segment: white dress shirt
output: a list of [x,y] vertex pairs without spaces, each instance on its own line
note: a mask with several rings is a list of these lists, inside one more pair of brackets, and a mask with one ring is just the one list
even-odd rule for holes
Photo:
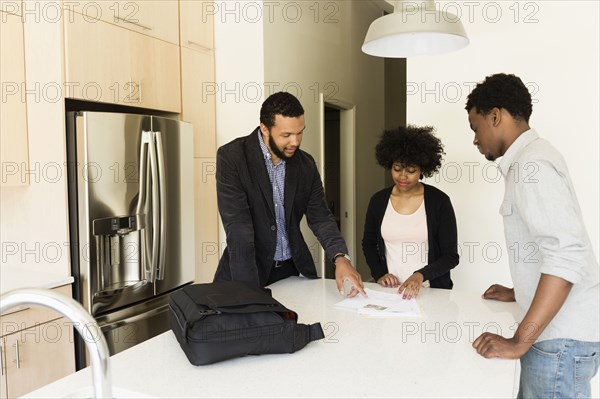
[[593,252],[573,186],[565,161],[557,150],[546,140],[531,129],[518,136],[498,163],[505,180],[505,195],[499,211],[503,217],[506,241],[516,300],[524,314],[529,309],[542,273],[559,277],[574,284],[562,307],[538,339],[539,341],[558,338],[570,338],[575,340],[596,342],[600,341],[600,313],[599,264]]

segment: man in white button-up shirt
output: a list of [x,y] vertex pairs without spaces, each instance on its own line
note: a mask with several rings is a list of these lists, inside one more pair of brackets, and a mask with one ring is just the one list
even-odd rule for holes
[[521,362],[519,398],[527,397],[546,398],[591,397],[590,381],[598,370],[600,359],[600,310],[599,265],[593,252],[566,164],[557,150],[529,126],[529,118],[532,112],[531,96],[521,79],[513,75],[497,74],[478,84],[468,97],[467,104],[470,125],[475,134],[473,142],[486,159],[493,161],[501,157],[499,167],[505,179],[505,195],[499,211],[503,217],[507,246],[511,253],[509,262],[514,288],[494,284],[484,292],[483,298],[517,302],[523,313],[523,318],[513,338],[506,338],[490,333],[484,333],[474,341],[473,346],[483,357],[519,358]]

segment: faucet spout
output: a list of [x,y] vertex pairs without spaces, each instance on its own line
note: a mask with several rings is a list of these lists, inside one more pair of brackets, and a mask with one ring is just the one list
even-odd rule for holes
[[83,339],[90,355],[95,398],[112,398],[112,390],[110,370],[110,357],[107,343],[94,318],[77,302],[73,299],[49,290],[28,288],[10,291],[0,297],[0,315],[14,307],[24,305],[37,305],[55,310],[71,321]]

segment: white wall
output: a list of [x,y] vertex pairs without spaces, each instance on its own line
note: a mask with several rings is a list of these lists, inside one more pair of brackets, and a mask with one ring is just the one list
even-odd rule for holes
[[451,196],[457,216],[462,259],[453,276],[456,288],[482,291],[494,282],[511,285],[502,221],[498,211],[504,191],[504,183],[472,144],[473,137],[464,108],[467,96],[475,83],[494,73],[513,73],[521,77],[531,90],[534,103],[530,125],[557,147],[563,154],[569,167],[595,253],[598,255],[599,229],[598,199],[599,103],[599,3],[594,1],[495,2],[439,2],[437,7],[460,14],[471,42],[467,48],[445,55],[408,59],[407,123],[434,125],[446,147],[446,156],[439,182],[434,178],[428,180]]
[[[409,123],[435,125],[448,153],[441,174],[427,181],[441,188],[451,196],[457,213],[462,260],[452,276],[457,288],[480,291],[495,282],[511,285],[501,219],[497,212],[504,188],[495,169],[475,149],[464,108],[466,97],[476,83],[493,73],[506,72],[518,74],[532,88],[535,105],[530,124],[562,151],[569,165],[594,249],[598,253],[598,3],[555,1],[529,2],[453,2],[437,2],[438,7],[460,14],[471,41],[469,47],[457,52],[438,56],[410,58],[407,63],[407,119]],[[326,83],[334,83],[336,97],[347,102],[362,102],[356,115],[379,111],[366,92],[383,84],[373,67],[379,60],[360,54],[360,44],[368,26],[367,19],[378,12],[371,1],[350,2],[320,2],[320,15],[314,23],[315,8],[303,3],[299,20],[292,7],[284,14],[285,1],[262,8],[258,17],[253,8],[239,4],[226,9],[222,1],[215,17],[215,34],[217,83],[224,91],[217,95],[217,140],[220,145],[244,134],[258,124],[258,114],[262,100],[270,93],[285,86],[292,92],[300,85],[307,118],[307,134],[302,145],[319,160],[321,149],[320,139],[316,137],[318,108],[312,98],[315,85],[322,88]],[[370,193],[383,186],[382,173],[374,164],[373,149],[382,126],[358,120],[357,125],[357,182],[366,182],[362,189],[357,189],[357,250],[360,246],[363,215]],[[253,88],[266,81],[268,85],[258,98]],[[334,15],[334,23],[323,23],[327,15]],[[333,3],[340,8],[323,8]],[[358,253],[357,263],[363,261]]]
[[[530,89],[534,103],[530,125],[559,149],[567,162],[594,250],[598,258],[599,230],[599,90],[599,3],[595,1],[559,1],[511,2],[486,1],[482,2],[439,2],[437,6],[460,15],[471,42],[468,47],[458,52],[432,57],[413,58],[408,60],[407,85],[407,123],[434,125],[446,146],[446,161],[438,182],[433,178],[428,180],[451,196],[457,216],[460,246],[462,250],[461,262],[453,273],[454,287],[481,292],[493,282],[512,286],[507,260],[508,252],[504,241],[502,220],[497,211],[504,192],[504,183],[472,144],[473,134],[470,130],[464,105],[474,84],[495,73],[513,73],[521,77]],[[600,377],[598,373],[592,382],[592,398],[600,396]]]
[[264,72],[264,48],[263,43],[262,0],[257,0],[249,3],[226,1],[216,1],[214,18],[215,32],[215,57],[217,129],[217,146],[220,146],[238,137],[249,134],[251,130],[258,126],[260,107],[265,97],[263,92]]
[[[384,59],[364,55],[360,49],[370,23],[381,15],[381,10],[371,1],[320,1],[316,2],[282,2],[281,12],[274,13],[273,22],[265,23],[265,81],[280,84],[280,89],[287,86],[291,92],[298,96],[305,110],[307,128],[301,146],[314,157],[321,170],[328,173],[324,167],[327,163],[323,156],[324,151],[320,128],[322,113],[317,93],[323,93],[325,102],[332,104],[342,103],[344,107],[355,107],[354,169],[355,183],[355,240],[349,247],[355,249],[351,255],[354,263],[364,279],[372,278],[363,256],[361,246],[365,212],[371,195],[384,186],[384,172],[374,161],[374,148],[384,125]],[[318,263],[322,262],[319,243],[309,230],[304,228],[303,233],[313,256]],[[344,223],[345,201],[342,197],[342,223]]]
[[[215,1],[214,16],[215,76],[215,91],[211,89],[210,95],[216,95],[216,139],[218,147],[234,139],[248,134],[259,125],[259,115],[260,107],[265,98],[263,86],[264,78],[264,47],[263,43],[262,0],[256,0],[246,5],[242,2]],[[226,236],[219,216],[219,256],[214,259],[214,270],[216,270],[219,258],[226,245]]]
[[[301,147],[312,154],[321,168],[323,163],[321,152],[319,93],[324,93],[326,102],[342,102],[356,107],[356,147],[362,150],[356,154],[357,206],[356,259],[364,277],[370,277],[365,263],[360,261],[362,257],[360,246],[364,214],[370,195],[383,186],[383,170],[375,165],[373,150],[378,136],[383,128],[383,60],[365,55],[359,50],[370,22],[381,14],[381,10],[371,1],[260,2],[216,2],[218,11],[215,15],[215,48],[217,86],[222,85],[240,94],[237,98],[232,94],[217,97],[217,144],[221,145],[237,137],[248,134],[259,122],[259,112],[263,99],[276,91],[287,90],[299,98],[305,110],[307,127]],[[305,235],[314,257],[320,261],[320,246],[312,234]],[[221,244],[225,243],[225,235],[221,229]],[[262,89],[262,96],[255,95],[258,87]],[[259,9],[256,5],[265,5]]]

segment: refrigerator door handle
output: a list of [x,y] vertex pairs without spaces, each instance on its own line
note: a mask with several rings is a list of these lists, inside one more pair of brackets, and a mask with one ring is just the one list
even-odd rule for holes
[[152,260],[148,261],[145,254],[149,254],[149,248],[147,230],[147,222],[146,217],[148,213],[147,204],[148,200],[149,178],[148,162],[149,152],[148,148],[152,139],[150,131],[142,131],[141,137],[139,159],[140,167],[139,165],[138,192],[138,198],[136,208],[136,214],[143,217],[144,225],[140,235],[140,245],[139,260],[143,269],[143,283],[151,282],[149,279],[152,269]]
[[146,197],[147,185],[147,168],[148,148],[150,137],[150,132],[143,131],[141,137],[139,160],[140,164],[139,169],[139,176],[138,180],[139,184],[139,192],[138,199],[136,207],[136,214],[141,215],[145,214]]
[[163,280],[164,276],[166,249],[166,205],[167,200],[165,178],[166,173],[165,168],[164,152],[163,148],[161,132],[157,130],[154,135],[156,146],[158,173],[159,210],[160,220],[159,219],[160,227],[158,239],[159,245],[159,258],[157,264],[156,279]]
[[160,207],[158,173],[156,147],[154,136],[154,132],[148,131],[150,132],[143,131],[142,135],[147,137],[148,143],[150,170],[151,201],[152,207],[151,211],[152,217],[152,233],[150,263],[150,269],[146,271],[147,275],[147,279],[150,283],[154,283],[156,279],[156,272],[158,268],[159,254],[160,214],[159,205]]

